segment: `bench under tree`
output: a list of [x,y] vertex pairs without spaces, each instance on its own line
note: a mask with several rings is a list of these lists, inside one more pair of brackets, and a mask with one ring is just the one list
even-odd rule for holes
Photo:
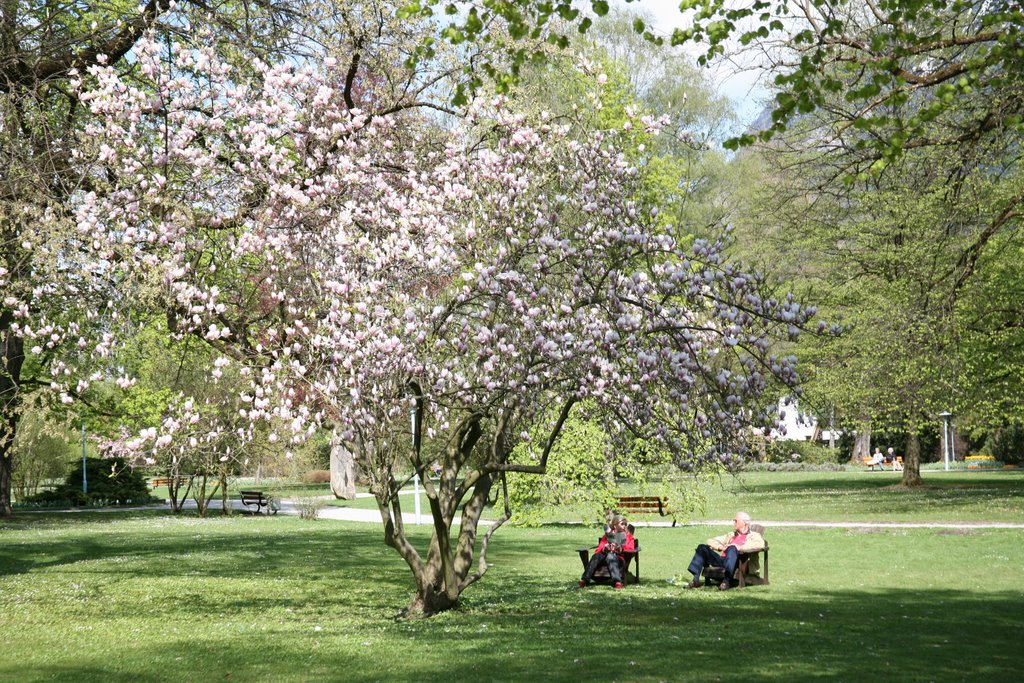
[[[668,507],[668,500],[666,497],[652,496],[624,496],[622,497],[617,497],[615,505],[618,512],[625,514],[657,514],[663,517],[672,515],[671,511]],[[673,516],[672,526],[676,526],[676,521]]]

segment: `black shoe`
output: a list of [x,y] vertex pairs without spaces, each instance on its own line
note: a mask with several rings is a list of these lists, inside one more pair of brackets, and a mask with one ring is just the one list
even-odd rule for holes
[[699,578],[694,578],[693,580],[684,585],[684,588],[689,589],[696,589],[701,587],[701,582]]
[[731,586],[729,581],[728,580],[724,580],[719,584],[718,589],[718,590],[723,591],[729,590]]

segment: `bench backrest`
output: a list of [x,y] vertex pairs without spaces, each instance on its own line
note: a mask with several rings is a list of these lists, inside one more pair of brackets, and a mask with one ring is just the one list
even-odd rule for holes
[[638,512],[649,511],[661,511],[667,500],[661,497],[648,496],[644,497],[620,497],[616,498],[616,507],[624,511]]

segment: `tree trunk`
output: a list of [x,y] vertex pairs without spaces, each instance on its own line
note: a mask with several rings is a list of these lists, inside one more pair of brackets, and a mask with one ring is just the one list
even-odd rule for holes
[[226,516],[230,516],[233,514],[233,510],[230,504],[227,480],[227,474],[222,472],[219,483],[221,493],[222,509],[222,513]]
[[19,419],[21,370],[24,362],[23,340],[11,332],[10,326],[14,320],[10,311],[5,311],[0,317],[0,517],[10,517],[12,513],[13,446]]
[[[13,514],[11,498],[13,463],[12,448],[5,442],[6,434],[0,434],[0,517],[9,517]],[[5,427],[3,431],[7,431]]]
[[338,498],[352,500],[356,498],[356,478],[357,474],[354,454],[342,444],[339,443],[331,446],[330,461],[331,489],[333,494]]
[[915,487],[923,485],[923,481],[920,475],[920,443],[916,431],[910,431],[907,436],[907,447],[904,456],[904,467],[901,485],[909,487]]
[[854,462],[866,457],[870,457],[871,449],[871,425],[870,421],[864,421],[858,431],[856,436],[852,458]]
[[454,608],[458,606],[458,597],[451,599],[445,590],[435,590],[431,585],[425,589],[419,591],[406,610],[407,615],[420,615],[424,617],[429,617]]

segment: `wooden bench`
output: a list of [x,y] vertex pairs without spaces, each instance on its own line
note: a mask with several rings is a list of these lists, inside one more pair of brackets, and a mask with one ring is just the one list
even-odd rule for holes
[[[763,550],[751,553],[740,553],[735,573],[730,579],[730,583],[740,588],[750,585],[769,585],[768,564],[768,545],[764,526],[757,524],[749,524],[750,530],[755,531],[765,538],[765,546]],[[725,568],[708,565],[704,567],[702,574],[706,586],[721,583],[725,578]],[[763,566],[761,568],[758,556],[763,553]],[[761,573],[763,569],[763,579]]]
[[[627,496],[616,498],[616,510],[622,513],[635,514],[652,514],[656,513],[664,517],[672,514],[667,505],[668,502],[666,497],[651,496]],[[676,526],[676,521],[673,517],[672,526]]]
[[891,467],[893,471],[901,471],[904,469],[902,456],[897,456],[893,461],[888,463],[884,460],[880,463],[872,463],[871,457],[867,456],[860,458],[862,464],[873,470],[874,467],[878,467],[880,471],[884,471],[887,464]]
[[[627,585],[631,583],[640,584],[639,556],[640,545],[634,534],[635,529],[634,525],[629,525],[629,533],[634,536],[635,547],[634,551],[623,553],[624,560],[623,565],[623,583]],[[591,579],[593,583],[611,584],[611,576],[606,564],[597,570]],[[577,551],[585,570],[589,562],[591,548],[578,548]],[[633,567],[633,572],[630,571],[631,563]]]
[[187,477],[181,476],[176,477],[156,477],[151,480],[150,487],[155,488],[161,486],[169,486],[177,479],[179,483],[184,483],[187,479]]
[[[248,509],[255,514],[260,514],[261,509],[266,507],[270,514],[276,514],[278,507],[272,497],[261,491],[243,490],[238,492],[242,503]],[[251,508],[255,505],[255,509]]]

